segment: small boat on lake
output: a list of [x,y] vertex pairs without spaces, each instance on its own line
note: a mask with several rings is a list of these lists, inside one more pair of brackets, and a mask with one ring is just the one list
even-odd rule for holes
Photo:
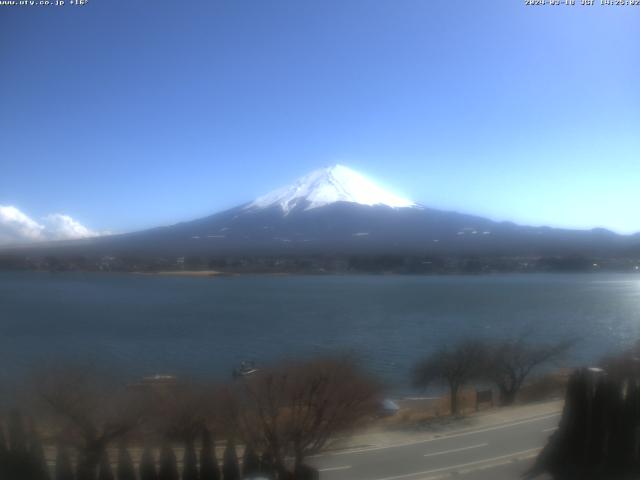
[[239,367],[235,368],[232,373],[233,378],[247,377],[254,374],[260,370],[255,366],[255,362],[251,361],[242,361]]

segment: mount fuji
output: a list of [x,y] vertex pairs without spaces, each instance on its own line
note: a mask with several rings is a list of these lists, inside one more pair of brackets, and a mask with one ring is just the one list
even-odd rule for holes
[[138,232],[27,247],[51,255],[130,256],[174,259],[178,257],[196,256],[214,258],[229,256],[394,254],[409,255],[473,255],[516,256],[570,255],[615,256],[639,251],[640,237],[619,235],[603,229],[577,230],[522,226],[507,222],[498,222],[477,216],[428,208],[385,189],[357,172],[340,164],[311,172],[288,186],[276,190],[237,207],[196,220]]
[[299,207],[308,210],[326,206],[333,203],[342,202],[371,206],[379,205],[394,208],[408,208],[419,206],[412,201],[400,197],[383,189],[357,172],[341,165],[335,166],[317,170],[297,180],[293,185],[276,190],[258,198],[245,208],[250,209],[263,209],[273,207],[279,207],[285,215]]

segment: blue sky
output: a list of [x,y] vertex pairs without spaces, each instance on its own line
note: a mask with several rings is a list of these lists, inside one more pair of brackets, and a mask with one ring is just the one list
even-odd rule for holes
[[0,205],[12,205],[37,221],[51,214],[67,214],[95,231],[125,231],[194,218],[242,203],[322,166],[339,162],[358,170],[398,192],[428,206],[459,210],[522,223],[586,228],[600,225],[621,232],[640,232],[640,54],[639,7],[526,7],[520,0],[466,1],[389,0],[191,1],[90,0],[85,7],[0,7]]

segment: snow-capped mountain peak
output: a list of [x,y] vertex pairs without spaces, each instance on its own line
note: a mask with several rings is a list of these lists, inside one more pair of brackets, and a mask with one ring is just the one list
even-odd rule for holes
[[412,201],[396,195],[382,188],[356,171],[342,165],[336,165],[314,171],[300,178],[292,185],[278,189],[258,198],[245,208],[250,209],[260,209],[279,206],[285,214],[302,205],[306,211],[337,202],[348,202],[371,206],[378,205],[384,205],[394,208],[418,207],[418,205]]

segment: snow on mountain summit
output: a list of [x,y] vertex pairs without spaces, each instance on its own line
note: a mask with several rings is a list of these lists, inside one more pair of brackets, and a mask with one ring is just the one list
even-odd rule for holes
[[292,185],[278,189],[258,198],[245,208],[250,209],[262,209],[278,205],[286,215],[298,206],[304,206],[305,211],[337,202],[348,202],[371,206],[378,205],[385,205],[393,208],[414,207],[419,206],[412,201],[398,196],[382,188],[356,171],[341,165],[337,165],[314,171],[300,178]]

